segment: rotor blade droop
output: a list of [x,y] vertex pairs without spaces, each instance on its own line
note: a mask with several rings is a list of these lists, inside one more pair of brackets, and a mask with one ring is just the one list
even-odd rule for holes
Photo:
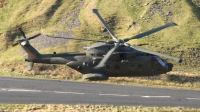
[[151,54],[163,57],[171,59],[176,61],[180,63],[182,62],[182,59],[177,57],[172,56],[165,54],[164,54],[157,52],[152,51],[145,49],[134,46],[133,48],[139,51]]

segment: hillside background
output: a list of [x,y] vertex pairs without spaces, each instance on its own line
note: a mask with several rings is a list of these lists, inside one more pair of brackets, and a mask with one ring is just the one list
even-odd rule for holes
[[17,39],[22,38],[20,32],[16,30],[16,26],[21,26],[27,37],[39,32],[45,34],[31,41],[31,44],[38,49],[40,53],[53,53],[55,50],[57,53],[66,52],[84,52],[81,46],[89,46],[94,42],[77,41],[73,40],[49,38],[44,35],[50,35],[66,37],[91,39],[98,40],[107,40],[112,38],[104,30],[104,28],[96,16],[93,14],[92,9],[96,7],[118,38],[126,38],[165,24],[168,22],[175,22],[178,26],[168,28],[141,39],[129,41],[129,43],[133,45],[144,44],[148,44],[141,47],[183,58],[183,63],[179,64],[171,60],[167,60],[175,64],[174,71],[179,71],[198,74],[194,77],[198,77],[200,62],[200,0],[122,0],[48,0],[0,0],[0,57],[0,63],[1,71],[12,71],[23,73],[36,75],[39,74],[47,74],[49,75],[77,79],[82,75],[64,66],[56,65],[51,65],[35,64],[34,70],[29,73],[26,69],[26,65],[23,59],[26,55],[24,51],[19,46],[13,47],[11,46]]

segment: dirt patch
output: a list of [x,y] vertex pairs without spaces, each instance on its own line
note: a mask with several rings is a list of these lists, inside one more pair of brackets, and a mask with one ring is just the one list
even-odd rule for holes
[[0,8],[4,7],[7,3],[6,4],[5,0],[0,0]]
[[0,6],[2,9],[4,1],[4,0],[0,0]]
[[[64,39],[67,38],[74,38],[74,33],[71,31],[57,31],[57,29],[55,29],[55,36],[60,37],[66,37],[64,38],[51,38],[47,36],[43,35],[42,35],[38,38],[36,38],[32,40],[31,39],[31,43],[33,43],[33,46],[38,50],[39,50],[50,47],[54,47],[58,45],[61,45],[66,43],[71,39]],[[66,14],[66,18],[65,16],[60,22],[60,25],[64,25],[65,26],[71,29],[76,27],[80,25],[81,24],[78,18],[78,17],[80,10],[84,3],[84,0],[80,2],[74,10],[69,13]],[[71,17],[72,17],[74,18],[70,21],[66,21]],[[57,26],[58,28],[59,26],[59,25]],[[66,49],[65,47],[64,49]]]

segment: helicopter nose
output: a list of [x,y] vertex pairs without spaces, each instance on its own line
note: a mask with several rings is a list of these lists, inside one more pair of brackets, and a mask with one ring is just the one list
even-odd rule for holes
[[173,65],[172,63],[167,63],[168,69],[168,71],[172,71]]

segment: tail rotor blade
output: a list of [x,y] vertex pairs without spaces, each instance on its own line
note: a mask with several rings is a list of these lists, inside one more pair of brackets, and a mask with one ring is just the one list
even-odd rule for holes
[[20,31],[25,39],[26,39],[26,38],[25,34],[21,28],[21,27],[16,28],[19,30],[20,30]]
[[41,33],[39,33],[33,36],[28,38],[28,40],[34,39],[35,38],[41,35]]
[[[25,35],[25,34],[21,28],[22,27],[18,27],[16,28],[20,31],[24,38],[23,40],[30,40],[35,38],[41,35],[41,33],[39,33],[35,35],[34,35],[31,37],[27,38]],[[12,44],[12,46],[15,46],[19,44],[19,42],[22,42],[22,40],[19,41],[18,39],[17,43]]]
[[13,47],[19,44],[17,43],[12,44]]

